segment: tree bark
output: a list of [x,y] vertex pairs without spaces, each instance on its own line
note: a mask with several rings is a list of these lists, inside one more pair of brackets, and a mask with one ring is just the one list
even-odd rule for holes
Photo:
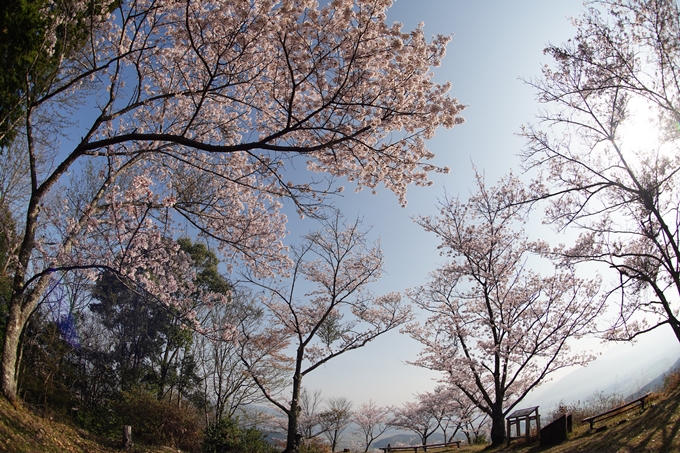
[[297,372],[293,378],[293,387],[290,408],[288,412],[287,443],[283,453],[298,453],[300,448],[301,440],[301,436],[298,432],[298,425],[301,408],[300,407],[300,396],[302,380],[302,375]]
[[19,307],[15,306],[11,306],[3,346],[3,351],[0,376],[0,384],[2,387],[2,393],[10,403],[16,404],[17,392],[17,388],[16,371],[18,351],[21,333],[23,329],[23,325],[20,321]]
[[494,411],[491,417],[492,421],[491,436],[491,440],[492,446],[497,446],[502,445],[505,441],[506,437],[505,426],[505,419],[504,415],[502,411]]
[[21,337],[31,315],[38,304],[40,295],[44,294],[50,280],[49,275],[43,275],[29,291],[24,292],[16,289],[23,289],[22,285],[16,282],[12,296],[9,302],[7,324],[3,346],[3,353],[0,365],[0,384],[2,393],[10,403],[16,404],[18,387],[18,373],[21,358],[19,352]]
[[17,375],[19,367],[19,351],[21,336],[30,315],[35,305],[33,301],[23,309],[13,296],[10,302],[8,317],[3,346],[2,360],[0,363],[0,385],[2,389],[2,393],[9,402],[15,405],[17,401],[17,392],[18,388]]

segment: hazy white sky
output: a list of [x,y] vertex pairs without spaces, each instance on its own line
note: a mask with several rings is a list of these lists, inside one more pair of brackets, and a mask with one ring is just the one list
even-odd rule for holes
[[[374,293],[401,291],[424,284],[428,275],[440,261],[435,237],[427,234],[411,220],[412,216],[434,213],[435,200],[446,191],[465,198],[473,186],[472,163],[486,174],[487,183],[493,185],[498,178],[510,170],[520,172],[518,154],[523,146],[523,140],[515,135],[523,124],[532,122],[538,109],[533,90],[520,80],[539,76],[541,65],[551,62],[542,52],[548,43],[563,43],[575,33],[568,18],[578,16],[584,8],[580,0],[521,0],[515,1],[485,0],[397,0],[388,15],[388,21],[402,22],[405,30],[411,30],[420,22],[424,22],[426,36],[437,34],[454,34],[442,66],[435,71],[437,81],[452,81],[452,94],[469,107],[463,113],[466,123],[451,130],[440,130],[428,146],[436,155],[435,164],[452,168],[449,175],[433,175],[434,186],[409,188],[407,208],[401,208],[396,197],[382,188],[376,196],[367,191],[355,194],[348,183],[343,199],[336,200],[348,220],[361,216],[366,224],[372,226],[371,235],[381,238],[387,273],[373,288]],[[380,404],[398,404],[411,398],[414,393],[431,390],[437,374],[404,363],[415,358],[420,348],[418,343],[406,336],[393,331],[360,350],[348,352],[307,376],[303,384],[310,389],[322,389],[324,396],[345,396],[358,404],[372,399]],[[290,215],[291,242],[300,234],[316,228],[313,222],[300,220]],[[671,335],[669,345],[680,351]]]

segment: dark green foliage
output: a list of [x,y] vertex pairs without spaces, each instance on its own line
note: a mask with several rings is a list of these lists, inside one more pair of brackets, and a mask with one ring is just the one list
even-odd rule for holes
[[44,40],[45,20],[41,18],[40,9],[46,5],[46,1],[6,0],[0,3],[0,64],[3,69],[0,73],[0,150],[15,138],[16,130],[14,126],[22,114],[22,95],[27,89],[26,75],[31,72],[30,68],[35,64]]
[[243,429],[238,426],[238,420],[233,418],[222,418],[205,429],[202,447],[202,453],[273,453],[277,450],[265,441],[262,432],[255,428],[247,428]]
[[114,367],[117,388],[124,391],[139,387],[153,389],[159,399],[165,397],[168,391],[174,387],[181,391],[191,388],[195,380],[195,364],[193,358],[188,352],[192,342],[192,334],[175,315],[170,309],[158,305],[154,299],[131,290],[112,274],[107,273],[102,275],[92,293],[97,302],[91,304],[90,308],[106,331],[113,344],[113,349],[107,352],[107,359]]
[[91,18],[103,11],[113,11],[120,1],[92,0],[86,10],[74,14],[76,0],[2,0],[0,4],[0,64],[3,69],[0,73],[0,151],[14,139],[17,133],[16,125],[26,110],[42,96],[48,93],[50,84],[56,76],[63,61],[84,46],[96,25]]
[[108,360],[114,364],[118,387],[124,391],[140,386],[144,381],[148,381],[152,375],[151,366],[152,357],[156,357],[162,354],[164,345],[180,335],[173,331],[172,317],[167,311],[155,305],[154,301],[130,290],[113,274],[105,273],[98,281],[92,293],[97,302],[90,305],[90,310],[98,316],[98,320],[104,327],[113,340],[114,348],[108,354]]
[[77,378],[77,370],[74,363],[69,359],[74,347],[64,339],[58,325],[45,319],[42,313],[37,313],[24,331],[22,371],[20,375],[20,392],[23,400],[31,405],[62,413],[66,413],[71,406],[71,393],[68,387],[70,382],[74,382]]
[[190,255],[195,264],[197,272],[196,283],[199,289],[205,290],[221,294],[227,294],[231,288],[231,284],[220,274],[218,269],[219,261],[215,253],[211,251],[202,243],[192,243],[189,238],[181,238],[177,241],[180,246],[181,250]]
[[485,434],[479,434],[474,437],[474,438],[472,442],[473,445],[485,445],[489,443],[487,439]]
[[7,206],[0,201],[0,339],[4,339],[4,335],[10,297],[11,297],[13,280],[8,270],[8,262],[10,255],[12,242],[16,239],[13,236],[16,229],[15,223]]
[[150,445],[171,445],[184,451],[199,452],[203,436],[201,419],[198,413],[190,406],[179,406],[175,403],[159,400],[152,394],[139,390],[134,390],[130,392],[124,392],[122,401],[113,405],[114,412],[118,414],[123,425],[132,425],[134,442],[138,442]]
[[112,439],[119,439],[122,427],[124,423],[119,413],[111,409],[110,405],[104,406],[97,405],[86,409],[80,408],[73,416],[73,420],[77,426],[101,437]]
[[[114,273],[102,273],[95,285],[83,284],[82,296],[62,289],[75,283],[56,280],[48,301],[42,304],[32,317],[24,336],[22,369],[19,376],[21,397],[31,406],[44,408],[51,413],[69,417],[81,427],[102,436],[118,438],[122,424],[133,425],[133,439],[137,442],[154,445],[173,445],[186,451],[200,449],[204,426],[194,401],[206,402],[195,396],[199,393],[196,359],[191,352],[195,334],[173,309],[160,305],[156,299],[130,289]],[[229,291],[230,285],[218,272],[219,260],[204,246],[182,238],[179,246],[194,259],[199,291]],[[257,444],[258,437],[249,431],[244,431],[245,438]],[[212,410],[206,406],[201,410]]]
[[[3,69],[0,73],[0,150],[8,145],[16,136],[16,126],[28,106],[47,91],[52,80],[56,75],[61,61],[86,42],[92,27],[91,19],[93,10],[102,8],[103,1],[92,1],[90,8],[67,21],[59,20],[64,16],[68,17],[73,10],[74,0],[49,1],[45,0],[2,0],[0,4],[0,65]],[[116,3],[106,2],[106,8],[112,8]]]
[[[161,306],[153,298],[130,289],[112,273],[104,273],[93,289],[92,296],[97,301],[91,304],[90,308],[113,341],[114,347],[108,353],[108,361],[113,364],[118,388],[123,391],[142,387],[154,392],[160,400],[167,397],[173,392],[181,396],[188,397],[198,381],[195,358],[190,353],[194,333],[186,327],[173,309]],[[199,290],[226,293],[230,288],[228,281],[218,273],[218,258],[202,244],[193,244],[187,237],[178,241],[182,250],[191,256],[197,273],[196,282]]]

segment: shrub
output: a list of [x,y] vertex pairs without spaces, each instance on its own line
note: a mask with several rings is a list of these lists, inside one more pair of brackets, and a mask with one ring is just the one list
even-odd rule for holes
[[668,393],[671,392],[680,387],[680,370],[674,370],[664,375],[664,391]]
[[473,438],[473,440],[472,444],[475,445],[485,445],[489,443],[485,434],[479,434]]
[[119,415],[124,425],[132,425],[133,433],[133,441],[140,442],[150,445],[159,445],[170,446],[192,452],[198,452],[202,441],[203,433],[200,417],[192,407],[178,407],[177,404],[162,400],[158,400],[153,394],[139,390],[123,393],[123,401],[115,404],[114,409]]
[[320,439],[317,438],[305,439],[300,447],[300,453],[332,453],[329,445]]
[[243,429],[238,426],[238,420],[231,418],[223,418],[207,427],[204,433],[202,448],[202,453],[271,453],[275,452],[275,448],[266,442],[261,431],[255,428],[249,428]]
[[121,427],[123,423],[120,416],[107,406],[98,406],[85,410],[78,411],[75,420],[78,425],[88,431],[103,437],[112,438],[116,438],[120,437]]
[[580,400],[566,405],[563,400],[558,404],[558,408],[549,414],[547,418],[547,424],[564,414],[571,413],[574,421],[580,422],[583,419],[605,412],[618,406],[624,404],[624,398],[619,394],[606,394],[602,391],[594,393],[582,402]]

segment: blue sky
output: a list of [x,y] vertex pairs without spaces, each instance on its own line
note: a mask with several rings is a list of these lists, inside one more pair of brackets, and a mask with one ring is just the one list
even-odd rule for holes
[[[435,164],[452,168],[449,175],[432,175],[432,187],[410,187],[408,194],[408,207],[401,208],[396,197],[382,187],[376,196],[367,191],[354,193],[351,184],[336,202],[348,219],[362,217],[374,238],[380,237],[386,263],[386,274],[372,289],[377,293],[406,290],[424,284],[428,275],[441,261],[436,249],[436,237],[427,234],[410,219],[414,216],[434,213],[436,199],[446,192],[465,198],[473,186],[473,164],[486,175],[487,184],[491,185],[508,171],[520,172],[518,154],[525,143],[517,134],[522,124],[533,122],[538,109],[533,89],[520,80],[539,76],[542,65],[551,62],[542,52],[548,43],[561,44],[575,33],[568,18],[578,16],[584,8],[580,0],[524,0],[511,2],[496,0],[397,0],[388,14],[388,22],[402,22],[405,30],[411,30],[420,22],[424,22],[426,35],[453,34],[443,65],[435,70],[437,81],[452,81],[451,94],[470,107],[463,112],[466,123],[451,130],[439,130],[428,146],[436,155]],[[414,393],[430,390],[438,374],[405,364],[415,358],[420,348],[418,343],[393,331],[361,350],[351,351],[305,377],[305,386],[310,389],[321,389],[324,396],[345,396],[359,404],[371,398],[380,404],[398,404],[411,398]],[[301,234],[315,228],[314,222],[297,220],[294,214],[290,216],[291,243]],[[680,349],[671,335],[662,334],[659,338],[670,338],[663,343],[680,355]],[[597,342],[590,342],[596,348],[606,350]],[[651,347],[643,341],[638,347]]]

